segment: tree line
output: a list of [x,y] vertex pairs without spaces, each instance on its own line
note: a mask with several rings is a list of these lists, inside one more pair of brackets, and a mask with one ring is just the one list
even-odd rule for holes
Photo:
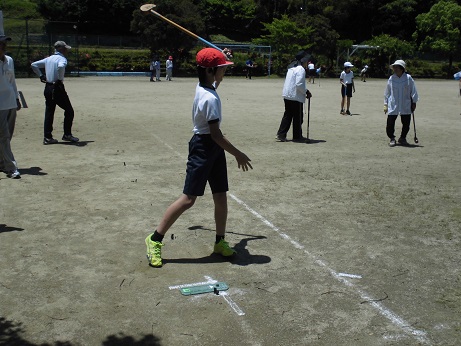
[[[156,9],[159,13],[204,38],[216,37],[235,42],[247,42],[272,46],[274,57],[282,66],[297,50],[305,49],[325,58],[332,64],[340,51],[354,44],[367,44],[381,47],[379,51],[368,54],[382,54],[382,59],[407,58],[419,53],[433,53],[448,61],[451,71],[453,58],[461,53],[461,7],[456,0],[239,0],[158,0]],[[141,0],[0,0],[0,7],[6,16],[21,18],[40,18],[57,22],[77,22],[80,34],[125,35],[129,33],[141,37],[146,46],[153,51],[163,50],[168,51],[180,50],[187,51],[197,43],[183,33],[152,15],[145,15],[138,8],[145,2]]]

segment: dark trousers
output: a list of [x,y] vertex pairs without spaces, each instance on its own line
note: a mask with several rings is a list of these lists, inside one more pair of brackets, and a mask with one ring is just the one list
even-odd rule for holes
[[58,85],[47,83],[44,92],[46,109],[45,109],[44,132],[44,137],[48,138],[52,138],[53,125],[56,106],[58,106],[64,110],[64,135],[72,135],[72,127],[74,115],[74,111],[68,96],[66,92],[63,84]]
[[[411,115],[412,114],[407,114],[403,115],[403,114],[399,116],[401,116],[402,128],[400,138],[405,139],[410,129]],[[395,123],[398,116],[399,115],[388,115],[387,122],[386,130],[387,136],[391,139],[395,138],[394,134],[395,130]]]
[[285,107],[285,111],[278,131],[277,136],[282,138],[286,138],[288,132],[292,122],[293,124],[293,138],[294,140],[302,138],[302,127],[301,127],[303,120],[303,103],[297,101],[289,100],[284,99]]

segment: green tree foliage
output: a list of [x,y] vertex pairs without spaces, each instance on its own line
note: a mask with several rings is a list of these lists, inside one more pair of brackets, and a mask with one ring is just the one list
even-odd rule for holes
[[247,40],[249,35],[252,31],[252,25],[254,22],[256,6],[254,0],[204,0],[199,2],[199,5],[201,13],[206,25],[207,32],[212,33],[220,33],[236,41]]
[[0,8],[3,12],[4,17],[19,19],[32,18],[40,18],[40,14],[37,11],[37,6],[35,2],[30,0],[0,0]]
[[[145,44],[152,52],[156,52],[160,55],[163,53],[170,54],[175,56],[175,60],[195,45],[197,41],[177,28],[165,22],[150,12],[143,12],[138,9],[133,12],[133,19],[131,23],[131,31],[140,36]],[[155,11],[172,21],[201,37],[204,37],[205,27],[197,7],[189,0],[164,0],[155,7]]]
[[419,14],[416,18],[417,29],[413,35],[421,51],[430,51],[441,54],[449,59],[449,74],[451,71],[454,54],[461,52],[461,6],[452,0],[441,0],[431,8],[428,13]]
[[298,51],[309,49],[314,44],[310,42],[310,37],[314,31],[310,26],[302,27],[295,22],[289,19],[287,15],[283,15],[280,19],[274,19],[272,23],[263,23],[265,30],[269,33],[266,35],[262,35],[261,38],[253,40],[254,44],[271,45],[274,52],[273,56],[273,60],[272,68],[278,73],[284,73],[286,70],[286,65],[291,61]]
[[374,73],[380,75],[386,75],[388,71],[388,67],[391,63],[398,59],[406,60],[414,55],[415,49],[414,45],[410,42],[385,34],[377,36],[374,36],[371,40],[365,41],[365,44],[372,46],[379,47],[377,50],[369,50],[363,54],[368,58],[369,64],[373,66]]
[[[139,9],[140,0],[44,0],[37,0],[38,10],[43,17],[51,21],[64,22],[80,22],[78,29],[80,33],[94,34],[109,33],[118,35],[129,33],[130,23],[132,16],[133,10]],[[61,31],[74,27],[72,26],[61,25]]]
[[330,23],[330,20],[322,15],[318,15],[310,16],[303,12],[292,17],[299,27],[311,27],[313,30],[311,34],[307,38],[308,42],[312,44],[311,49],[312,53],[316,55],[322,55],[326,57],[330,66],[332,66],[336,58],[337,52],[337,42],[339,38],[339,34],[333,29]]

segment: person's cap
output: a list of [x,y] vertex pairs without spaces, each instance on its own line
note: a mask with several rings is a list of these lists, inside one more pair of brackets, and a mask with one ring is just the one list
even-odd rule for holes
[[173,60],[173,57],[171,56],[170,55],[168,59],[170,60]]
[[405,71],[406,67],[406,63],[402,60],[397,60],[390,66],[392,67],[396,65],[401,66]]
[[224,54],[218,50],[214,48],[204,48],[197,53],[196,58],[196,62],[198,66],[206,68],[218,67],[230,65],[233,65],[233,62],[227,60]]
[[0,42],[11,41],[11,37],[5,36],[7,35],[0,35]]
[[354,65],[349,62],[345,62],[344,65],[344,67],[353,67]]
[[71,46],[67,45],[66,42],[62,41],[56,41],[54,45],[55,48],[59,48],[64,47],[67,49],[71,49]]

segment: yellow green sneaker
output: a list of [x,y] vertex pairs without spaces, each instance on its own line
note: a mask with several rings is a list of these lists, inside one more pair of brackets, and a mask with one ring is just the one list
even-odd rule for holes
[[237,253],[236,251],[229,246],[228,242],[227,242],[223,239],[222,239],[216,244],[215,242],[214,249],[214,253],[219,254],[226,257],[232,256]]
[[155,267],[162,267],[161,249],[164,244],[160,242],[156,241],[152,241],[151,238],[152,234],[150,234],[145,240],[145,241],[147,248],[147,257],[149,261],[149,265]]

